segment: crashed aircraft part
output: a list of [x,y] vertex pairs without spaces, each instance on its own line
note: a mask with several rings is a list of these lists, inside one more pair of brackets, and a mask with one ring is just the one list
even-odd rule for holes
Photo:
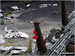
[[[53,56],[58,55],[62,55],[59,53],[63,51],[64,50],[65,50],[66,47],[69,42],[70,42],[69,39],[71,39],[71,35],[72,36],[75,29],[75,18],[74,18],[67,24],[68,25],[64,27],[64,32],[62,36],[60,36],[61,38],[56,42],[52,48],[53,49],[48,50],[48,52],[44,55],[46,56],[50,56],[55,55]],[[73,46],[74,46],[74,45],[73,44]]]
[[18,32],[17,29],[9,30],[8,31],[7,27],[5,27],[6,35],[3,37],[8,38],[20,38],[18,37],[25,38],[29,38],[29,35],[23,32]]

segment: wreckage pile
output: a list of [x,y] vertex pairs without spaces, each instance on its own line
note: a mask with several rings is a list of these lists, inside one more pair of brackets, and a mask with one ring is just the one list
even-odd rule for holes
[[[68,20],[72,20],[64,27],[64,32],[63,30],[62,36],[59,37],[59,38],[55,43],[51,49],[49,49],[45,55],[46,56],[52,56],[53,54],[53,56],[57,55],[58,56],[62,54],[62,52],[66,51],[64,52],[66,52],[67,45],[70,43],[72,44],[73,43],[74,44],[75,35],[74,37],[75,33],[75,20],[74,16],[75,14],[73,10],[72,14],[70,14],[68,18],[70,19]],[[73,52],[74,51],[74,47],[75,47],[74,45],[71,51]],[[69,51],[70,51],[70,50],[69,49]]]

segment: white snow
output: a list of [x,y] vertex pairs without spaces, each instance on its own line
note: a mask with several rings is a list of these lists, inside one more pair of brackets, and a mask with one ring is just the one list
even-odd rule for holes
[[0,46],[0,50],[7,51],[11,49],[12,48],[19,49],[21,51],[19,52],[17,51],[19,50],[14,50],[10,52],[13,53],[15,52],[16,53],[25,52],[29,49],[26,47],[14,47],[12,46],[8,47]]
[[48,7],[47,4],[42,4],[38,7],[43,8]]
[[28,7],[32,4],[27,4],[26,7]]
[[19,32],[15,29],[11,30],[8,30],[6,26],[5,29],[6,33],[7,32],[5,36],[3,37],[8,38],[14,38],[12,37],[17,38],[19,37],[24,38],[29,38],[29,35],[24,32]]
[[21,49],[21,52],[25,52],[29,49],[26,47],[13,47],[16,49]]
[[22,32],[18,32],[21,37],[29,38],[28,37],[30,36],[27,34]]
[[0,11],[1,12],[3,12],[1,8]]
[[12,46],[8,47],[1,46],[0,49],[0,50],[7,51],[12,48]]
[[3,43],[5,43],[5,41],[2,35],[0,35],[0,41],[1,45]]
[[0,17],[4,16],[2,15],[4,14],[0,13]]
[[16,10],[19,9],[18,6],[12,6],[11,8]]
[[59,4],[54,4],[51,6],[57,7],[58,5]]

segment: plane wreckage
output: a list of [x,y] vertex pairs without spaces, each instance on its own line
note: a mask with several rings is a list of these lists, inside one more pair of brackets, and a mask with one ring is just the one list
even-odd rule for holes
[[[41,55],[47,56],[58,56],[70,54],[68,55],[74,55],[75,53],[74,54],[75,48],[75,42],[74,44],[75,36],[75,11],[71,12],[73,13],[68,16],[70,17],[67,17],[65,6],[65,5],[64,1],[61,1],[61,10],[62,14],[61,12],[62,16],[62,25],[64,26],[62,26],[60,31],[58,32],[54,31],[54,34],[52,34],[52,31],[44,41],[43,36],[41,32],[39,24],[42,22],[40,21],[31,21],[29,22],[34,24],[35,32],[36,30],[35,38],[38,38],[36,39],[37,47],[39,52],[43,54]],[[37,35],[38,37],[39,38],[36,37]],[[52,37],[50,36],[53,35]],[[42,54],[38,54],[40,55]]]
[[15,28],[11,30],[8,30],[6,26],[5,28],[6,34],[4,37],[5,38],[29,38],[29,35],[24,32],[20,32],[16,30],[18,29]]
[[[68,54],[71,55],[71,54],[74,55],[75,53],[74,54],[75,48],[75,42],[74,44],[75,36],[75,11],[73,11],[73,13],[68,16],[70,17],[67,17],[65,8],[65,4],[63,0],[61,3],[61,8],[62,14],[61,12],[62,16],[62,25],[63,25],[61,29],[61,30],[52,29],[57,31],[54,31],[54,33],[53,35],[51,31],[49,32],[51,32],[47,37],[46,39],[43,39],[43,36],[41,32],[39,24],[42,22],[38,21],[32,21],[29,23],[34,23],[34,27],[36,32],[34,33],[36,33],[35,36],[36,42],[35,40],[33,44],[35,44],[36,44],[37,48],[40,53],[42,53],[43,56],[59,56]],[[7,34],[6,33],[5,38],[14,38],[23,37],[28,38],[29,36],[30,35],[20,32],[18,32],[15,28],[12,30],[7,30],[7,27],[5,27],[5,30]],[[25,50],[24,49],[19,48],[21,47],[15,47],[17,48],[14,47],[10,47],[7,52],[3,53],[2,56],[9,52],[9,51],[13,50],[11,53],[12,56],[12,53],[17,53],[21,52],[16,50],[15,52],[14,48],[16,49],[21,49],[22,52],[24,50],[25,51],[26,49],[27,51],[26,47]],[[33,52],[35,52],[34,49],[36,48],[35,45],[34,45]],[[2,46],[1,49],[4,49]],[[7,49],[6,47],[5,49]],[[52,35],[54,36],[51,36]],[[67,52],[69,53],[66,53]],[[71,52],[73,53],[70,53]]]
[[10,52],[10,55],[8,56],[12,56],[14,54],[18,54],[24,52],[25,52],[29,49],[26,47],[19,47],[15,46],[17,47],[12,46],[8,47],[0,46],[0,50],[2,53],[0,56],[4,56],[8,53]]

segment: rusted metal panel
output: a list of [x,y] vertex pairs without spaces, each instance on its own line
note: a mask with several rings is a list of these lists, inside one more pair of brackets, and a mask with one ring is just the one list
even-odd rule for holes
[[62,24],[63,26],[67,25],[68,21],[67,16],[65,4],[65,1],[61,1],[61,12],[62,20]]
[[73,52],[75,51],[75,45],[71,44],[68,44],[66,48],[66,51]]

